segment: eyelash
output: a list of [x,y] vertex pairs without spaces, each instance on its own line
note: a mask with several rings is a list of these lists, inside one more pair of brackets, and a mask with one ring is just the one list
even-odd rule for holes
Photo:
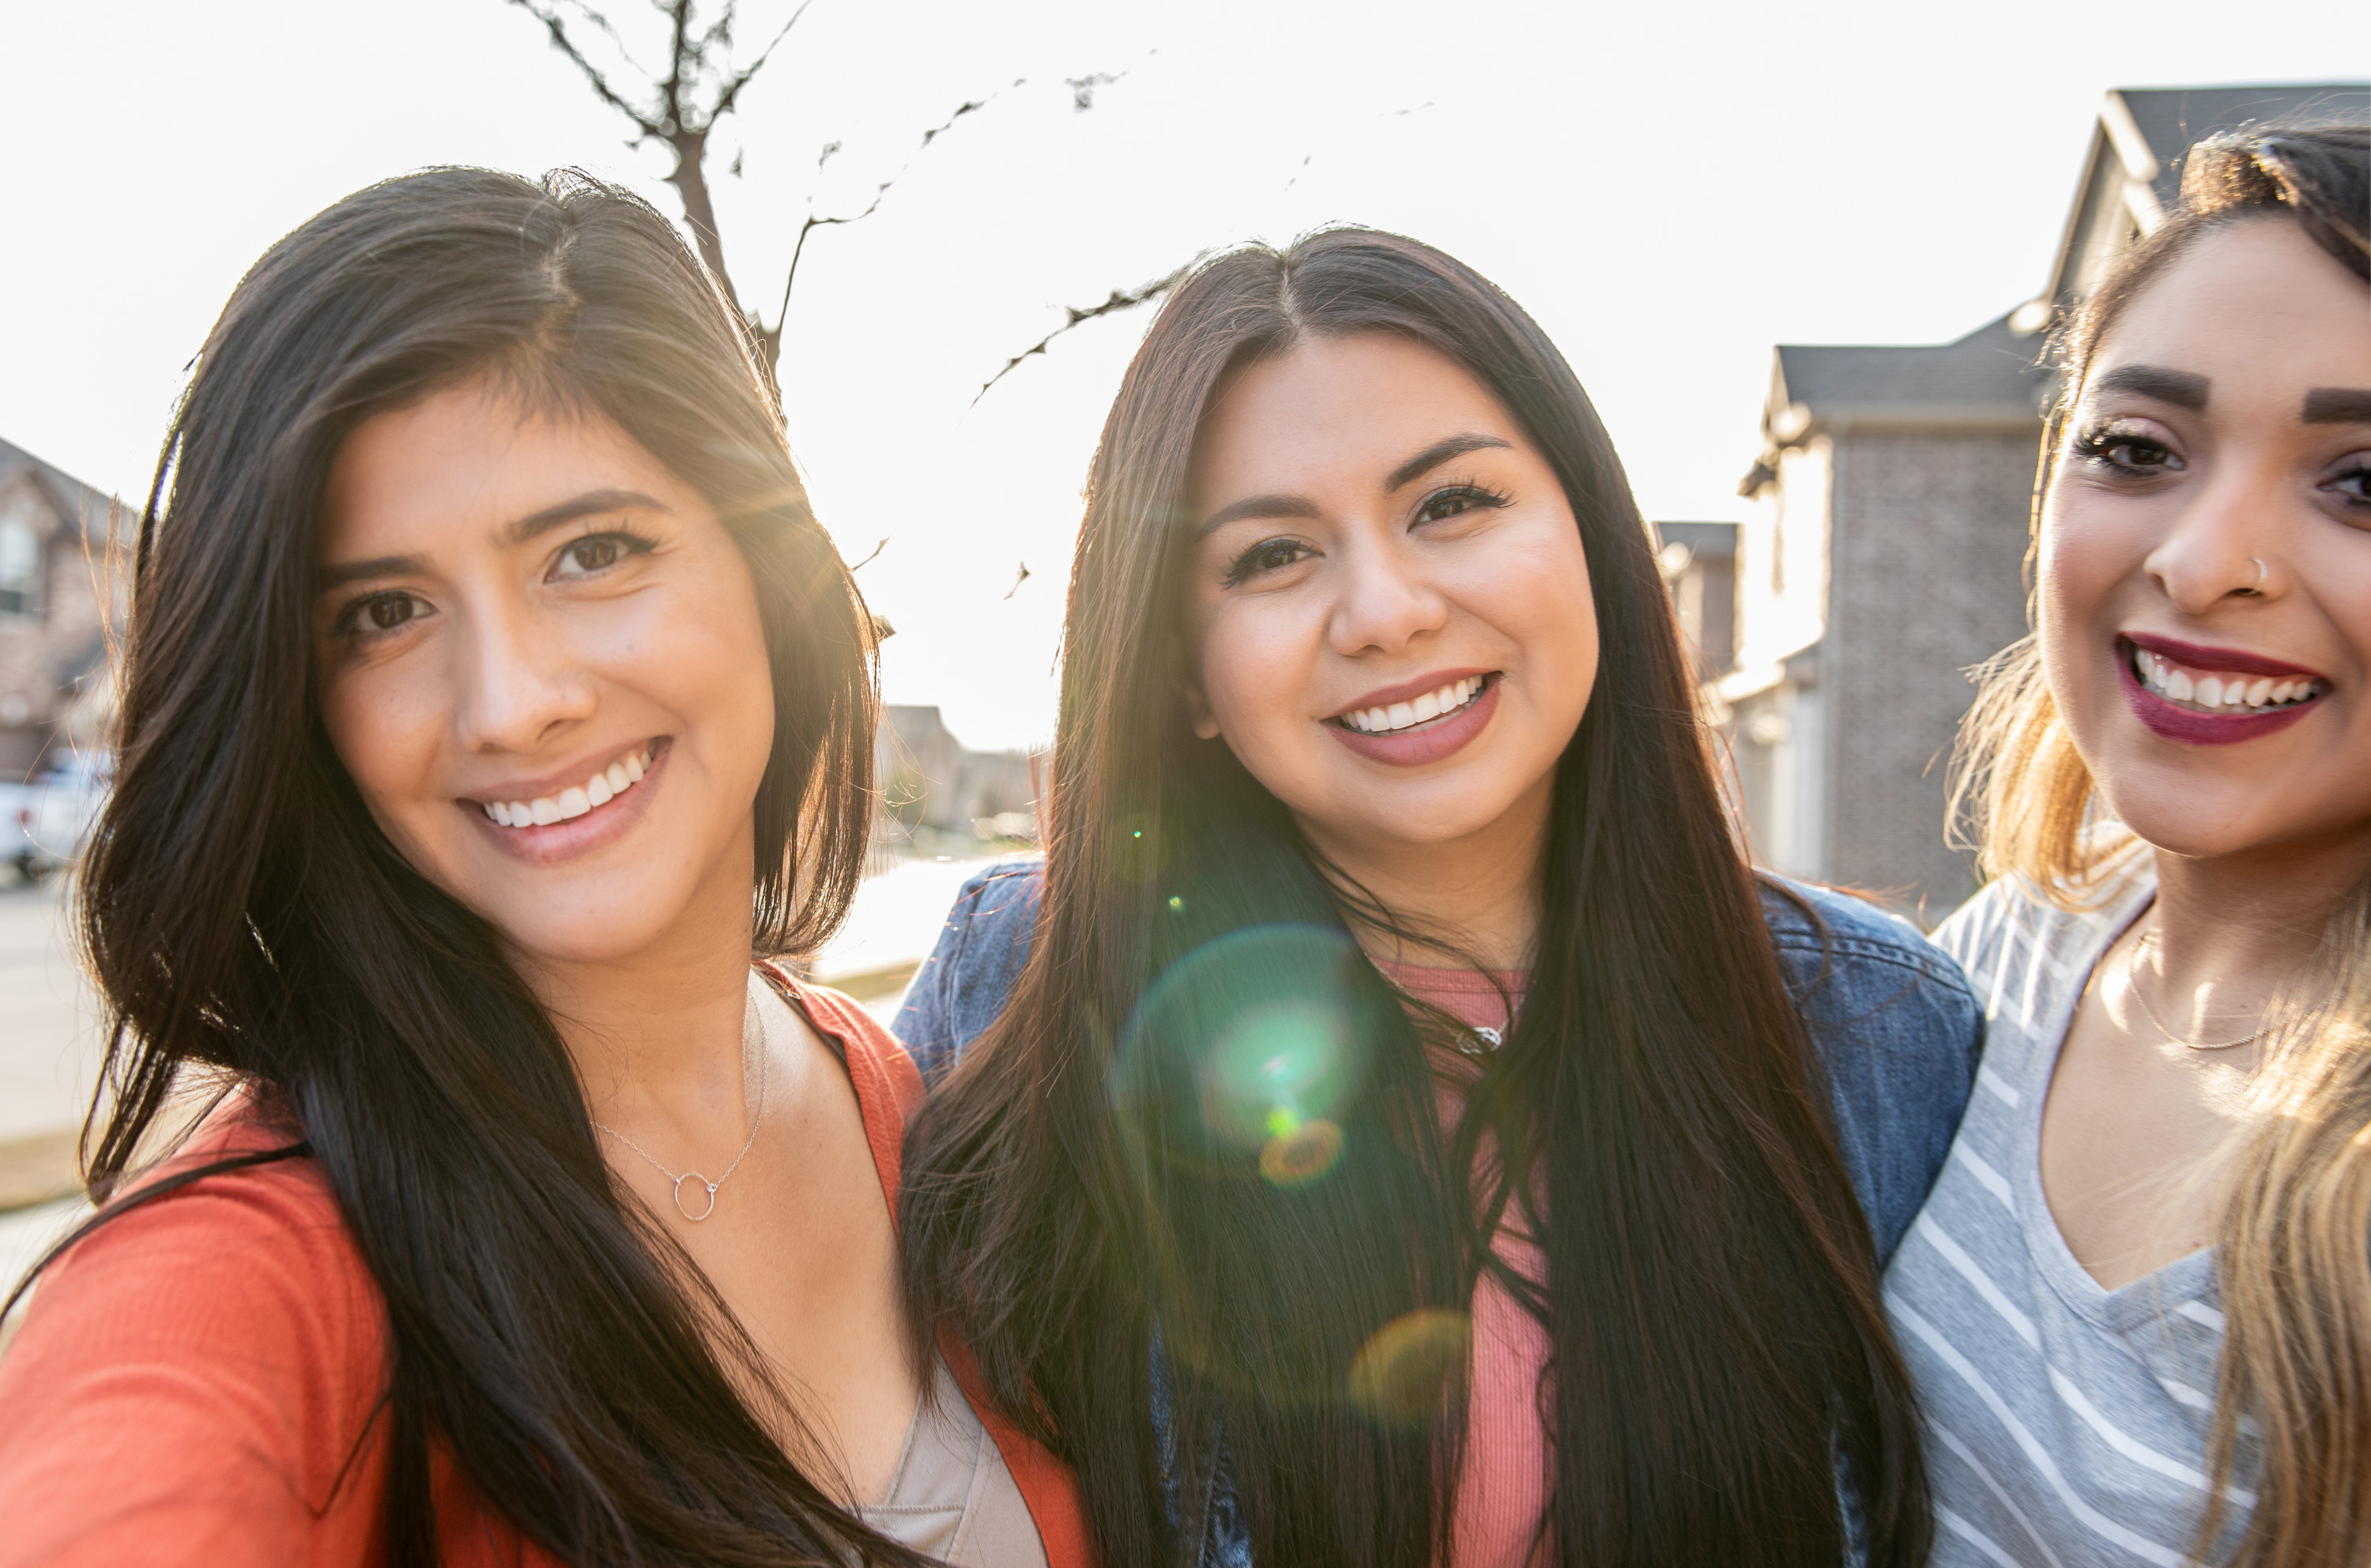
[[1466,481],[1445,487],[1426,497],[1417,509],[1414,519],[1418,522],[1440,521],[1445,519],[1425,515],[1437,504],[1451,501],[1463,501],[1466,505],[1444,516],[1461,515],[1466,510],[1481,509],[1495,510],[1510,504],[1512,499],[1505,493],[1475,481]]
[[[1426,497],[1416,509],[1413,521],[1419,523],[1442,521],[1474,509],[1500,509],[1511,503],[1510,496],[1475,482],[1465,482],[1445,487]],[[1281,560],[1264,567],[1257,563],[1263,556],[1274,550],[1290,549],[1305,553],[1308,548],[1298,540],[1280,536],[1259,541],[1242,553],[1232,564],[1222,581],[1227,587],[1238,586],[1261,571],[1281,570],[1293,562]],[[1466,503],[1455,511],[1436,518],[1426,514],[1435,506],[1451,500]]]
[[627,557],[646,554],[656,547],[657,540],[621,525],[584,535],[571,540],[561,549],[554,563],[554,570],[573,552],[588,545],[612,541],[623,548],[619,558],[602,567],[585,569],[584,575],[593,575],[608,570]]
[[[2175,469],[2180,462],[2167,443],[2124,427],[2107,425],[2086,430],[2075,442],[2076,455],[2101,470],[2123,478],[2145,478]],[[2153,453],[2160,460],[2145,466],[2117,461],[2111,455],[2119,451]]]
[[[360,624],[373,605],[417,600],[418,596],[406,590],[390,590],[363,594],[341,608],[332,623],[332,636],[361,642],[396,634],[419,617],[411,615],[392,627],[365,628]],[[623,558],[649,553],[658,541],[621,525],[578,536],[563,546],[554,562],[554,570],[573,552],[589,545],[607,542],[620,545]],[[604,566],[585,569],[582,575],[594,576],[613,569],[619,562],[616,559]]]

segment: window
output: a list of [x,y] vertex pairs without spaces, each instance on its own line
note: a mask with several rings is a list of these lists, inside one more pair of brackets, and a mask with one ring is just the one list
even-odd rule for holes
[[39,617],[42,610],[43,566],[43,508],[21,488],[0,501],[0,615]]

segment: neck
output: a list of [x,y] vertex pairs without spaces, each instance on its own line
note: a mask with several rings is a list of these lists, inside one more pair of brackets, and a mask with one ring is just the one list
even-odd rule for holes
[[1371,957],[1382,962],[1442,964],[1475,963],[1494,970],[1529,968],[1542,913],[1543,880],[1553,786],[1550,775],[1488,826],[1456,839],[1428,843],[1334,836],[1304,818],[1301,826],[1313,847],[1415,933],[1405,937],[1375,928],[1351,912],[1353,928]]
[[2314,961],[2327,923],[2344,900],[2371,874],[2371,835],[2350,835],[2342,844],[2322,839],[2198,859],[2156,851],[2158,889],[2145,963],[2157,996],[2187,1002],[2165,1012],[2167,1022],[2203,1035],[2254,1018],[2275,997],[2317,986]]
[[754,933],[751,878],[722,876],[653,940],[634,952],[590,961],[514,952],[513,961],[549,1015],[573,1058],[594,1120],[613,1126],[673,1124],[681,1128],[741,1117],[746,1096],[744,1035]]

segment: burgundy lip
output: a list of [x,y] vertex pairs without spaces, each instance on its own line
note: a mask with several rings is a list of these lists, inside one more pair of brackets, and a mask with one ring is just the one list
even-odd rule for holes
[[[2289,727],[2319,705],[2319,695],[2294,706],[2260,715],[2229,715],[2203,713],[2183,709],[2150,691],[2139,682],[2130,654],[2119,647],[2116,661],[2126,700],[2137,718],[2154,733],[2164,739],[2197,744],[2233,744],[2261,737]],[[2250,671],[2245,673],[2300,673],[2284,668],[2278,671]],[[2152,647],[2170,658],[2178,655]]]
[[1451,669],[1368,693],[1328,716],[1336,720],[1369,708],[1385,707],[1431,693],[1462,679],[1490,675],[1495,672],[1486,667]]
[[568,788],[583,788],[596,769],[620,758],[636,744],[650,750],[665,744],[665,737],[653,737],[637,744],[613,744],[608,750],[588,752],[573,771],[563,768],[532,780],[508,781],[487,787],[482,793],[459,798],[471,804],[480,805],[492,802],[530,801],[538,797],[554,797]]
[[2319,671],[2238,650],[2191,643],[2152,635],[2128,632],[2122,634],[2124,641],[2194,669],[2209,672],[2224,671],[2271,676],[2300,676],[2325,681]]
[[579,817],[552,824],[518,828],[503,826],[491,820],[476,801],[465,801],[456,802],[501,851],[531,867],[550,867],[588,855],[621,838],[645,813],[672,749],[669,737],[651,742],[653,755],[641,778],[625,793]]
[[[1425,726],[1389,734],[1371,734],[1349,729],[1346,724],[1328,722],[1322,727],[1360,756],[1391,766],[1415,767],[1439,761],[1463,749],[1486,729],[1497,707],[1502,680],[1494,676],[1467,706],[1447,719],[1430,721]],[[1438,687],[1421,687],[1419,694]]]

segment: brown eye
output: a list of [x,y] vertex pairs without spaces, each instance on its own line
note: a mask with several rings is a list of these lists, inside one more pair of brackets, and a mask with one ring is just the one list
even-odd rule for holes
[[1427,497],[1418,507],[1413,519],[1417,525],[1440,521],[1478,509],[1495,509],[1509,504],[1506,496],[1480,486],[1468,484],[1450,487]]
[[601,571],[616,563],[624,554],[623,547],[616,538],[605,536],[595,536],[573,543],[568,549],[566,559],[580,571],[587,572]]
[[391,594],[377,596],[367,602],[364,608],[364,618],[371,629],[380,631],[391,630],[412,619],[416,612],[416,603],[410,594]]

